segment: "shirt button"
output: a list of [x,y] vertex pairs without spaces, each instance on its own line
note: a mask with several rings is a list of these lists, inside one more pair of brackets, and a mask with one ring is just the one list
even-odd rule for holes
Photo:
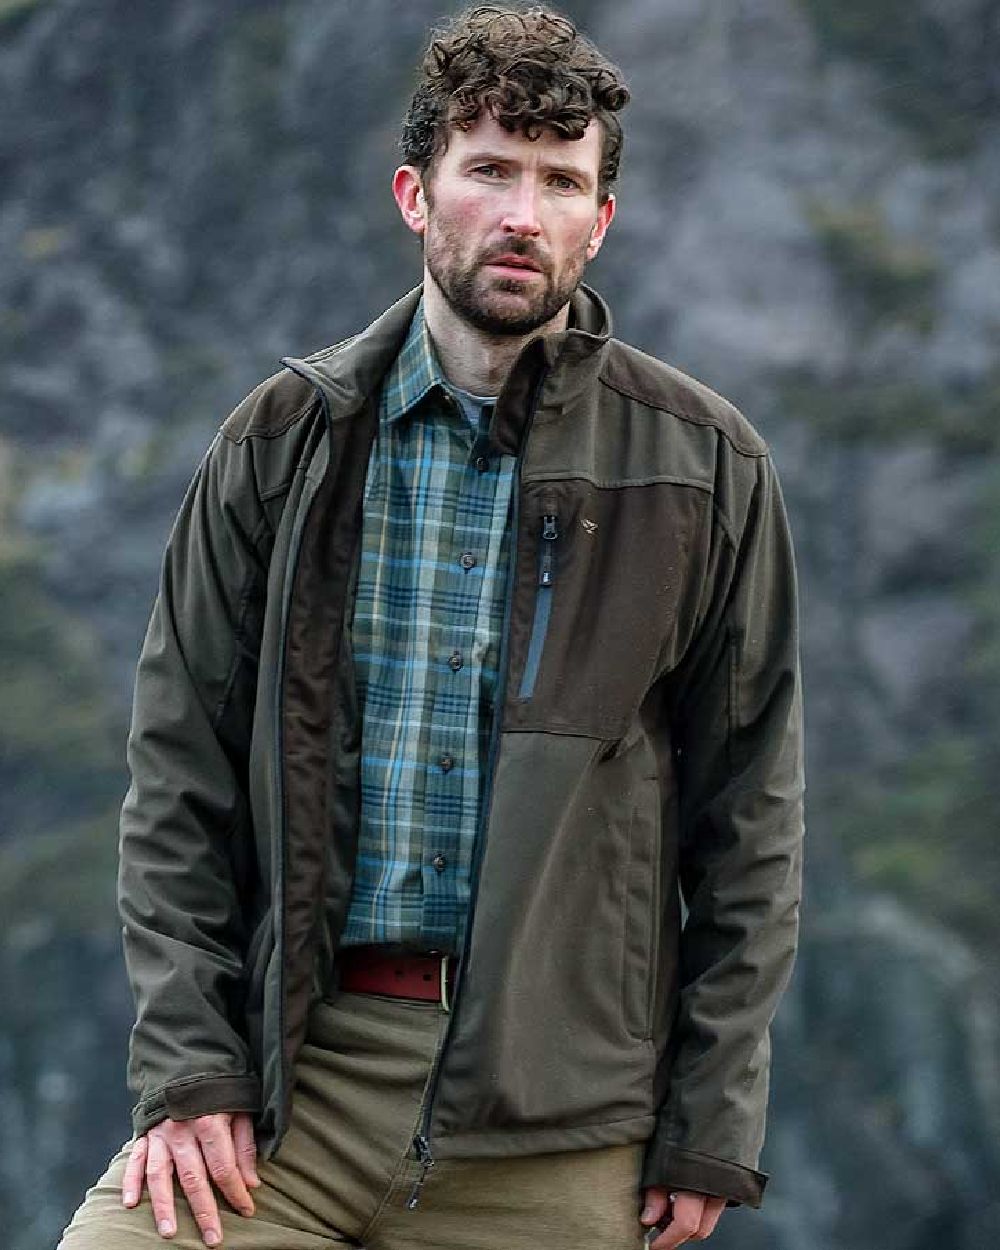
[[439,762],[441,770],[445,773],[449,772],[454,766],[455,761],[451,755],[445,754],[440,757]]
[[489,459],[486,457],[481,455],[476,457],[474,462],[476,470],[480,473],[484,473],[489,467]]
[[435,870],[439,873],[443,872],[447,863],[446,858],[441,854],[436,854],[432,860],[432,864]]
[[463,658],[460,652],[456,650],[456,651],[452,653],[447,662],[450,669],[454,672],[458,672],[463,666]]
[[471,552],[466,551],[461,554],[459,562],[462,568],[467,571],[476,566],[477,562],[476,556]]

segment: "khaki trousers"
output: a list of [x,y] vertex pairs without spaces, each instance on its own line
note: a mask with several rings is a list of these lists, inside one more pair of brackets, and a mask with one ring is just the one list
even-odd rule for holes
[[[297,1070],[291,1126],[273,1160],[259,1164],[261,1187],[253,1191],[256,1213],[250,1218],[239,1216],[217,1195],[227,1250],[313,1250],[346,1245],[375,1250],[572,1250],[642,1250],[638,1189],[642,1147],[638,1145],[491,1160],[438,1160],[429,1172],[414,1212],[405,1206],[420,1169],[410,1151],[431,1067],[442,1040],[447,1017],[440,1005],[361,994],[346,994],[315,1006]],[[78,1209],[59,1246],[63,1250],[199,1250],[204,1244],[176,1180],[177,1235],[167,1242],[156,1233],[147,1193],[133,1210],[121,1205],[121,1183],[129,1147],[127,1142]]]

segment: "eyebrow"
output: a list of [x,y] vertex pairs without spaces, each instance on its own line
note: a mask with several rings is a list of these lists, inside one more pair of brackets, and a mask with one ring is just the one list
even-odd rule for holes
[[[585,168],[571,164],[547,164],[542,167],[546,172],[571,176],[587,185],[593,183],[593,175]],[[487,163],[506,164],[517,163],[516,158],[485,150],[472,153],[463,159],[463,165],[469,165]]]

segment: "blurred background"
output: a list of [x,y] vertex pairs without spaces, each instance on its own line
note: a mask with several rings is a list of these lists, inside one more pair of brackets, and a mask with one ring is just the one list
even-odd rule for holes
[[[772,445],[791,513],[800,563],[808,726],[808,871],[801,957],[775,1029],[772,1111],[763,1167],[773,1175],[762,1211],[728,1211],[711,1243],[721,1250],[990,1250],[1000,1245],[1000,1075],[997,1014],[1000,755],[1000,362],[1000,4],[983,0],[568,0],[563,6],[626,71],[633,90],[617,220],[589,279],[611,302],[618,334],[701,378],[739,404]],[[220,421],[285,353],[305,355],[358,329],[419,278],[418,246],[398,220],[389,192],[397,128],[428,26],[457,7],[421,0],[171,0],[0,0],[0,1238],[8,1250],[46,1250],[129,1129],[124,1067],[131,1006],[121,962],[113,883],[131,681],[168,528],[189,477]]]

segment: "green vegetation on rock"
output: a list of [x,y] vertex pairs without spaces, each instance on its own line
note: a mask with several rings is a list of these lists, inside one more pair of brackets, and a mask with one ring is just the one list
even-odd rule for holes
[[1000,854],[995,831],[1000,792],[997,751],[989,748],[983,734],[941,734],[923,750],[884,774],[869,778],[835,810],[833,829],[841,837],[860,879],[905,899],[921,914],[932,917],[964,935],[978,951],[987,951],[996,939],[995,901],[1000,893]]
[[930,441],[956,457],[990,455],[1000,450],[1000,370],[987,382],[964,390],[947,393],[903,379],[882,377],[876,380],[846,380],[831,386],[818,383],[814,377],[803,372],[789,373],[780,387],[783,410],[803,414],[812,428],[825,439],[852,444],[863,443],[881,445],[908,442]]
[[28,15],[31,10],[41,7],[47,0],[0,0],[0,24],[5,24]]
[[0,560],[0,648],[4,671],[4,715],[0,728],[0,778],[8,795],[16,788],[23,793],[36,785],[42,792],[62,791],[69,811],[104,793],[114,762],[107,699],[99,681],[97,655],[93,640],[82,625],[48,599],[28,555],[2,554]]
[[65,933],[106,930],[113,921],[114,864],[117,851],[116,814],[124,783],[122,727],[113,722],[96,640],[84,622],[50,596],[42,580],[35,548],[18,537],[10,516],[17,462],[0,444],[0,611],[0,680],[4,693],[4,714],[0,722],[0,908],[6,932],[42,917]]
[[116,890],[118,804],[114,804],[80,822],[69,822],[11,844],[0,843],[0,903],[7,932],[44,921],[62,932],[104,934],[117,927]]
[[904,380],[846,381],[832,385],[805,374],[788,379],[781,394],[790,411],[800,412],[823,443],[838,442],[847,450],[860,447],[921,446],[943,454],[959,470],[984,469],[966,524],[951,532],[947,564],[926,558],[909,567],[910,591],[948,592],[970,618],[964,642],[948,659],[949,687],[924,729],[910,728],[912,746],[904,758],[890,765],[862,764],[840,778],[823,777],[824,826],[839,840],[860,882],[900,897],[916,911],[960,933],[985,960],[991,960],[996,940],[996,900],[1000,892],[1000,846],[996,834],[996,814],[1000,806],[1000,543],[1000,471],[986,469],[1000,449],[1000,369],[977,385],[949,393]]
[[934,159],[957,159],[971,151],[984,125],[1000,116],[1000,81],[996,73],[996,7],[992,0],[975,0],[962,6],[965,11],[952,17],[946,7],[913,0],[799,0],[817,30],[823,46],[831,52],[850,56],[870,65],[877,74],[878,101],[888,114],[911,133],[924,154]]
[[281,114],[281,90],[287,80],[285,64],[289,32],[287,15],[280,11],[260,10],[249,12],[234,25],[232,38],[225,48],[220,86],[222,110],[226,121],[225,132],[240,148],[247,144],[263,147],[278,138],[278,125]]
[[846,296],[861,309],[871,325],[891,319],[910,325],[919,330],[928,330],[932,327],[933,303],[938,267],[935,259],[924,247],[894,239],[876,205],[847,205],[812,204],[807,207],[807,214]]

